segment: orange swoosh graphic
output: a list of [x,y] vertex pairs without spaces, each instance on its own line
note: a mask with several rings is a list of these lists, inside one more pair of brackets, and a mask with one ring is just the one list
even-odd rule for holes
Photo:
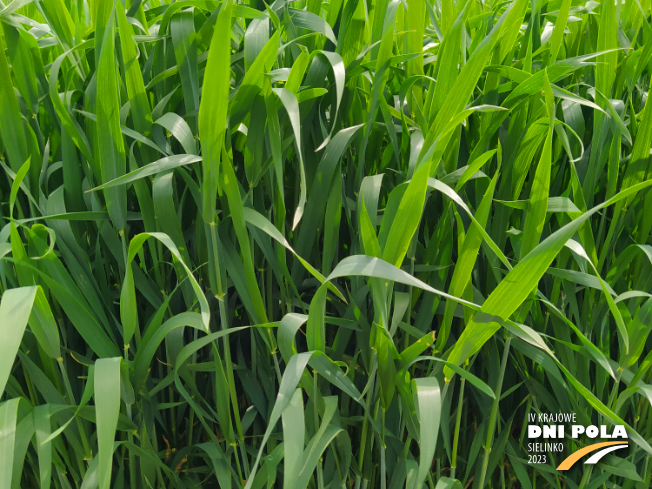
[[619,441],[614,442],[604,442],[593,444],[576,451],[567,457],[556,469],[560,471],[569,469],[582,457],[587,454],[604,447],[615,445],[627,445],[627,442]]

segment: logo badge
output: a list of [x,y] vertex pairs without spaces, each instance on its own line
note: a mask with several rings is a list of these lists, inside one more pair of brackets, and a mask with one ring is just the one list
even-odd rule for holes
[[611,452],[628,446],[628,442],[602,442],[587,446],[574,452],[565,459],[556,469],[557,471],[569,470],[579,459],[588,454],[597,450],[600,450],[584,462],[584,464],[596,464],[602,457]]
[[[529,413],[527,430],[529,459],[529,463],[540,464],[549,463],[548,454],[563,452],[566,445],[565,440],[579,440],[583,438],[610,440],[591,444],[575,451],[565,458],[555,469],[559,471],[569,470],[582,458],[587,455],[592,454],[583,464],[596,464],[607,454],[628,446],[627,433],[623,425],[615,425],[612,430],[605,425],[598,426],[577,424],[576,413]],[[566,427],[570,428],[567,433]]]

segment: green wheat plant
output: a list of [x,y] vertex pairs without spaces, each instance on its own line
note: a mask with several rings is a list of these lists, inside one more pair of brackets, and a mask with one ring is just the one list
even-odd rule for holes
[[[220,488],[225,489],[644,489],[652,483],[652,441],[652,144],[652,1],[516,0],[512,1],[432,0],[0,0],[0,489]],[[597,463],[556,471],[564,456],[588,443],[565,436],[563,453],[545,452],[547,463],[534,463],[528,455],[527,423],[537,413],[575,413],[579,425],[626,426],[629,446]]]

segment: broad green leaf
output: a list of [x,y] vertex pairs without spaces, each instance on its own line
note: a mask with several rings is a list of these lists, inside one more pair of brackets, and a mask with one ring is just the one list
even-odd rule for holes
[[125,77],[126,85],[130,106],[130,112],[134,122],[135,129],[144,135],[149,132],[152,124],[152,118],[150,105],[145,88],[144,82],[138,60],[139,51],[136,43],[134,40],[134,32],[120,3],[117,3],[115,8],[120,38],[120,42],[122,57],[125,64]]
[[3,36],[0,36],[0,92],[3,102],[0,106],[0,133],[5,148],[7,152],[10,166],[14,171],[18,171],[28,157],[27,141],[26,141],[17,98],[14,91],[8,64],[5,54],[5,42]]
[[[99,163],[103,183],[106,183],[125,174],[126,168],[126,158],[123,139],[120,129],[120,99],[117,81],[119,75],[116,64],[114,45],[115,31],[113,14],[108,18],[108,24],[104,34],[98,68],[97,85],[97,146],[99,150]],[[124,231],[126,226],[127,198],[125,187],[113,187],[104,190],[107,208],[113,222],[119,231]]]
[[546,217],[548,206],[552,153],[552,139],[554,123],[554,100],[547,76],[547,72],[544,72],[544,90],[550,125],[532,183],[526,214],[520,251],[521,260],[539,243]]
[[96,407],[99,471],[99,489],[107,489],[111,487],[111,479],[114,442],[120,408],[120,365],[122,358],[101,358],[95,363],[94,382],[95,389],[94,398]]
[[10,488],[12,479],[16,433],[18,410],[20,399],[15,397],[0,404],[0,455],[2,456],[0,464],[0,485],[6,488]]
[[182,166],[191,164],[202,160],[202,157],[188,154],[182,154],[165,157],[141,167],[122,176],[91,189],[88,191],[94,191],[128,184],[137,180],[150,176],[165,172]]
[[382,250],[382,259],[400,268],[414,234],[417,230],[422,214],[428,184],[429,170],[429,165],[423,165],[417,169],[406,190],[394,215],[390,217],[386,214],[383,219],[388,219],[388,224],[392,223],[388,234],[393,238],[386,241]]
[[273,89],[274,92],[282,102],[288,114],[294,134],[297,151],[299,156],[300,192],[299,202],[293,218],[292,229],[296,228],[303,215],[306,199],[306,181],[301,141],[301,132],[299,106],[293,93],[286,89]]
[[[650,186],[652,181],[648,181],[636,185],[620,192],[616,196],[597,206],[561,228],[542,242],[512,269],[491,294],[482,306],[481,313],[476,315],[468,324],[449,356],[448,361],[459,365],[481,348],[484,344],[500,327],[501,323],[508,319],[526,299],[541,277],[562,248],[583,223],[592,215],[602,209],[629,197],[633,194]],[[452,371],[446,367],[444,371],[447,378],[451,377]]]
[[[290,474],[297,474],[300,472],[304,449],[305,425],[302,389],[296,389],[288,407],[283,411],[282,416],[284,447],[284,457],[285,461],[284,468],[285,473]],[[292,486],[294,477],[286,477],[284,480],[284,489],[286,489]]]
[[202,214],[206,223],[215,223],[215,207],[219,184],[218,178],[227,123],[227,112],[229,104],[230,74],[230,52],[232,1],[227,1],[220,11],[211,42],[202,88],[202,99],[200,103],[198,124],[199,130],[199,136],[202,143],[203,169],[203,182],[202,195],[203,201]]
[[430,468],[435,451],[439,430],[442,402],[439,384],[436,378],[432,377],[417,379],[413,380],[413,391],[416,395],[419,414],[420,428],[420,444],[419,467],[415,488],[421,487],[430,471]]
[[61,357],[58,328],[42,289],[38,286],[10,289],[3,294],[0,304],[0,327],[4,340],[0,346],[0,350],[2,361],[0,365],[0,393],[4,392],[8,380],[26,327],[28,323],[42,348],[52,359]]

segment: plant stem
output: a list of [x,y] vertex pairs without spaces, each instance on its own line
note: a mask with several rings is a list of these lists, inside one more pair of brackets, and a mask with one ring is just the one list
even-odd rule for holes
[[457,457],[459,437],[464,400],[464,396],[465,384],[466,379],[462,377],[460,384],[459,398],[458,403],[458,407],[456,415],[456,420],[453,444],[452,450],[451,465],[451,470],[450,477],[454,480],[456,473],[457,461]]
[[486,442],[484,448],[485,452],[484,453],[481,471],[479,476],[477,488],[483,489],[485,483],[486,473],[488,468],[489,458],[493,442],[495,426],[497,419],[500,397],[504,375],[508,358],[511,341],[511,336],[508,336],[505,342],[499,375],[495,391],[494,390],[495,396],[492,406],[489,421]]

